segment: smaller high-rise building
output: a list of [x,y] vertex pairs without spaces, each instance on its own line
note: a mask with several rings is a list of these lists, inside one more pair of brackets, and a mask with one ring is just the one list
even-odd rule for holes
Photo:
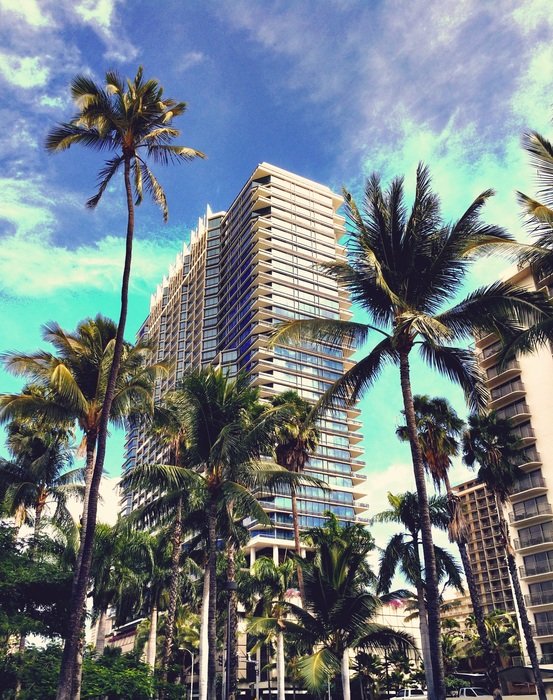
[[454,489],[459,499],[468,529],[467,549],[469,554],[472,570],[480,593],[480,597],[485,614],[498,610],[511,612],[515,610],[511,584],[500,533],[499,520],[493,494],[481,483],[474,479],[457,485]]

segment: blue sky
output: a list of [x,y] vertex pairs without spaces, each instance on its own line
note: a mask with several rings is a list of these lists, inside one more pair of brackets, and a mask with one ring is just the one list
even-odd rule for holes
[[[132,77],[139,63],[164,85],[166,95],[188,102],[188,112],[175,124],[182,129],[181,143],[205,151],[208,160],[156,171],[169,196],[170,220],[164,227],[159,212],[147,203],[139,208],[127,338],[131,339],[148,310],[149,296],[208,202],[215,209],[225,209],[258,162],[267,161],[340,189],[342,184],[359,193],[365,175],[376,169],[386,178],[404,172],[410,191],[417,161],[429,163],[447,215],[457,217],[478,193],[491,186],[498,191],[485,216],[523,236],[514,190],[534,191],[533,176],[519,145],[522,130],[532,128],[550,136],[553,94],[553,18],[549,0],[510,1],[452,0],[332,0],[260,1],[0,0],[0,112],[4,127],[0,134],[0,253],[1,350],[32,351],[40,345],[40,323],[53,319],[72,329],[81,318],[100,312],[117,318],[125,213],[119,184],[108,191],[95,213],[83,206],[93,191],[102,156],[75,149],[58,156],[47,156],[42,145],[49,127],[73,114],[67,85],[76,73],[85,72],[100,80],[109,67]],[[402,405],[393,369],[384,376],[363,403],[368,467],[371,473],[371,511],[381,509],[386,490],[403,490],[412,486],[407,451],[393,436]],[[417,376],[414,391],[448,395],[462,411],[460,394],[428,373]],[[479,263],[473,282],[491,281],[505,263]],[[114,435],[108,461],[108,472],[117,474],[121,460],[121,439]],[[22,385],[19,379],[1,374],[0,391],[13,391]]]

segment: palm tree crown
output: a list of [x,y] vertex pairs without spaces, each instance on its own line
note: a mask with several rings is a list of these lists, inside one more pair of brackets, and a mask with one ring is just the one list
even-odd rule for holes
[[127,160],[132,173],[136,205],[142,201],[144,188],[161,208],[165,221],[168,216],[167,201],[162,188],[147,164],[147,158],[164,165],[171,162],[188,161],[197,157],[204,158],[204,154],[193,148],[178,146],[171,143],[181,132],[172,125],[173,119],[186,111],[186,103],[163,97],[163,89],[156,79],[144,80],[142,67],[139,67],[135,78],[125,84],[115,71],[106,72],[104,88],[87,76],[78,74],[71,83],[71,94],[80,111],[70,122],[60,124],[47,135],[46,147],[49,152],[62,152],[77,143],[100,151],[112,151],[117,154],[107,162],[99,174],[99,187],[97,193],[87,201],[87,207],[95,208],[113,176]]

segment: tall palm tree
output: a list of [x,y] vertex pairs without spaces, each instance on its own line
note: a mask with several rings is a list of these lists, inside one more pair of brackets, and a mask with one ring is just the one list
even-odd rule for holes
[[276,661],[277,671],[277,700],[285,700],[285,674],[286,666],[284,640],[285,620],[289,611],[286,605],[287,600],[294,592],[292,587],[297,568],[292,559],[286,559],[283,563],[276,565],[273,560],[267,557],[261,557],[254,562],[251,573],[251,587],[253,591],[259,594],[259,602],[248,627],[248,633],[261,637],[260,641],[250,651],[255,652],[262,643],[267,644],[272,639],[276,639],[277,657]]
[[337,538],[331,534],[328,542],[320,539],[314,559],[301,560],[304,576],[306,603],[305,609],[290,602],[286,604],[297,621],[284,620],[285,632],[311,652],[298,660],[298,671],[309,692],[322,692],[329,678],[339,672],[341,677],[344,700],[350,700],[350,650],[361,649],[369,651],[399,649],[404,651],[413,645],[412,639],[406,634],[374,622],[374,618],[383,601],[371,591],[368,585],[366,555],[375,546],[371,539],[366,539],[363,547],[360,539],[350,540]]
[[422,454],[417,434],[411,382],[411,353],[416,347],[426,363],[461,386],[473,408],[485,406],[487,393],[473,354],[462,345],[478,331],[515,335],[523,325],[531,325],[552,316],[552,308],[542,295],[526,291],[503,281],[474,291],[461,301],[456,301],[471,263],[475,258],[499,248],[513,249],[513,239],[500,228],[482,222],[479,213],[492,192],[483,192],[456,222],[447,225],[441,216],[438,196],[431,191],[428,169],[418,165],[414,202],[409,213],[405,203],[402,177],[394,179],[385,192],[376,173],[367,180],[362,212],[349,193],[345,192],[346,212],[350,229],[346,262],[322,264],[320,269],[349,291],[353,302],[359,304],[369,317],[370,323],[321,319],[295,320],[282,325],[273,336],[273,343],[309,338],[344,346],[363,344],[376,334],[380,340],[326,392],[321,403],[354,402],[370,387],[387,363],[399,365],[400,381],[420,510],[427,591],[429,635],[436,694],[431,700],[446,698],[440,643],[439,594]]
[[[445,398],[431,398],[421,395],[415,395],[414,401],[417,429],[425,468],[439,488],[445,486],[450,516],[450,522],[448,526],[449,537],[458,547],[465,575],[490,681],[492,688],[499,687],[495,658],[488,637],[483,608],[467,549],[467,526],[457,496],[452,489],[448,472],[451,466],[451,458],[459,453],[459,439],[465,424]],[[407,426],[399,426],[396,432],[401,440],[408,440]]]
[[[92,486],[95,459],[106,401],[107,387],[118,327],[110,320],[98,314],[94,319],[84,319],[74,332],[65,331],[55,322],[44,325],[42,331],[43,338],[54,346],[54,352],[39,351],[31,354],[5,353],[2,358],[8,371],[27,378],[34,383],[19,394],[5,394],[0,397],[0,420],[25,419],[38,415],[46,424],[63,425],[76,423],[83,434],[82,446],[86,454],[84,503],[81,524],[81,545],[75,569],[74,590],[76,594],[86,532],[90,535],[87,546],[91,545],[91,533],[88,527],[88,503]],[[122,424],[124,418],[135,413],[147,412],[153,410],[153,386],[156,379],[167,372],[163,363],[151,363],[152,352],[149,343],[139,342],[134,346],[125,342],[115,389],[110,408],[110,420],[117,425]],[[75,627],[75,614],[72,603],[70,624],[68,625],[67,654],[76,647],[78,657],[81,635]],[[70,677],[71,686],[79,686],[80,665],[76,661]],[[64,694],[69,686],[68,676],[64,676]],[[79,625],[82,629],[84,601]],[[89,574],[83,584],[87,590]]]
[[[34,522],[35,541],[40,534],[46,507],[50,504],[55,505],[53,520],[58,523],[67,523],[72,520],[67,509],[67,500],[72,497],[83,498],[82,469],[72,469],[73,455],[69,445],[71,432],[65,428],[51,427],[47,429],[42,421],[35,419],[27,419],[23,421],[13,421],[8,425],[7,436],[7,445],[12,457],[11,461],[0,457],[0,488],[3,494],[3,505],[9,514],[15,516],[17,526],[30,521]],[[31,509],[32,516],[28,517]]]
[[[263,524],[269,524],[269,520],[254,494],[292,484],[312,483],[320,486],[321,482],[304,475],[293,474],[281,467],[261,461],[261,454],[270,454],[274,445],[277,411],[273,408],[265,408],[260,404],[258,390],[249,384],[249,378],[244,373],[231,380],[220,368],[207,367],[199,370],[191,370],[185,374],[172,400],[186,434],[188,467],[174,468],[183,473],[195,473],[200,478],[206,493],[207,553],[206,581],[210,587],[203,599],[208,606],[207,668],[202,663],[205,659],[205,653],[200,657],[201,677],[200,682],[201,700],[214,700],[216,691],[216,612],[217,594],[216,563],[217,541],[220,534],[218,526],[223,510],[227,515],[224,522],[233,523],[236,515],[249,516]],[[231,612],[236,608],[236,596],[234,591],[231,595]],[[234,548],[227,550],[231,572]],[[235,670],[236,664],[231,661],[230,668]],[[235,655],[236,644],[230,644]]]
[[71,630],[65,645],[57,700],[69,700],[76,659],[81,612],[86,594],[86,583],[90,566],[100,480],[103,469],[109,420],[124,344],[135,219],[134,206],[142,201],[145,188],[162,210],[165,221],[168,215],[166,196],[161,186],[147,164],[147,158],[164,165],[173,162],[186,162],[204,155],[199,151],[170,143],[181,133],[172,124],[174,118],[180,116],[186,109],[185,103],[163,97],[163,89],[156,79],[144,80],[142,67],[138,67],[134,80],[125,83],[115,71],[106,72],[105,86],[98,85],[88,76],[78,75],[72,80],[71,93],[79,111],[70,122],[60,124],[49,132],[45,148],[52,153],[64,151],[77,144],[100,151],[110,151],[114,154],[99,172],[99,187],[95,195],[88,200],[87,206],[95,209],[113,177],[122,169],[126,195],[127,221],[125,254],[121,290],[121,309],[107,382],[104,402],[105,410],[101,416],[95,465],[87,507],[89,511],[83,542],[83,551],[79,569],[76,574],[72,608]]
[[524,460],[524,446],[519,438],[514,434],[509,420],[500,418],[496,412],[492,411],[487,414],[472,414],[468,420],[468,427],[463,436],[463,459],[468,466],[479,465],[477,477],[494,494],[499,522],[500,534],[510,575],[528,652],[534,675],[537,690],[540,700],[546,700],[545,690],[541,674],[537,652],[517,569],[514,552],[511,544],[508,525],[504,516],[504,507],[514,486],[519,471],[518,467]]
[[[295,473],[302,473],[309,460],[310,455],[315,451],[319,437],[319,432],[312,404],[299,396],[296,391],[286,391],[271,400],[272,405],[281,408],[281,419],[277,428],[276,444],[275,451],[277,464]],[[301,556],[301,545],[296,490],[293,485],[290,490],[295,548],[297,556]],[[299,591],[302,601],[305,599],[301,566],[297,566]]]
[[[428,623],[426,586],[423,563],[420,556],[421,536],[421,521],[417,493],[407,492],[399,495],[387,494],[391,508],[374,516],[374,522],[394,523],[403,526],[408,533],[399,533],[392,536],[381,555],[377,591],[388,593],[394,576],[399,568],[407,581],[416,588],[416,592],[421,641],[421,649],[425,670],[429,696],[434,692],[433,683],[432,662],[430,651]],[[448,552],[434,545],[439,578],[445,578],[462,591],[461,581],[456,564]],[[429,510],[432,526],[445,531],[449,522],[447,502],[443,497],[434,496],[429,499]]]

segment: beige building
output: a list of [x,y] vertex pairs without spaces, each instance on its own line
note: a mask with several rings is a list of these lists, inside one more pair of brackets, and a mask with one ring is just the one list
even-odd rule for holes
[[[313,402],[350,366],[351,350],[304,342],[301,346],[281,345],[269,349],[268,337],[276,323],[295,318],[322,317],[345,320],[351,318],[348,298],[333,281],[316,268],[316,263],[344,259],[344,250],[339,241],[345,233],[343,217],[337,213],[343,199],[327,187],[264,163],[257,167],[226,212],[213,213],[209,208],[151,299],[150,313],[138,335],[154,340],[158,359],[173,360],[171,375],[157,386],[157,399],[174,387],[186,368],[218,363],[232,371],[246,370],[265,399],[291,388]],[[304,488],[298,498],[301,528],[323,524],[325,511],[331,510],[342,522],[356,521],[364,512],[365,478],[361,456],[358,410],[342,408],[322,419],[320,444],[306,471],[325,481],[331,489]],[[262,501],[273,527],[263,530],[251,522],[250,561],[264,554],[278,559],[293,540],[290,498],[266,495]],[[137,463],[163,460],[163,450],[138,424],[128,431],[126,469]],[[123,507],[127,512],[147,501],[151,493],[137,492],[129,494]]]
[[[497,410],[500,416],[510,418],[526,447],[526,462],[520,467],[523,473],[510,500],[508,516],[523,588],[531,620],[534,625],[535,639],[542,663],[553,663],[553,514],[551,504],[553,500],[553,416],[553,359],[550,346],[544,346],[536,353],[518,358],[501,368],[498,361],[499,342],[492,334],[477,340],[477,350],[481,367],[486,371],[491,395],[490,408]],[[553,294],[553,279],[536,280],[529,269],[520,270],[510,278],[511,282],[533,290],[541,289]]]
[[[480,597],[485,615],[497,609],[509,612],[515,611],[508,570],[500,537],[499,521],[493,496],[484,484],[479,483],[475,478],[455,487],[468,528],[467,547],[474,576],[480,593]],[[468,614],[472,613],[472,605],[468,612],[463,608],[463,618],[459,611],[459,621],[464,620]]]

